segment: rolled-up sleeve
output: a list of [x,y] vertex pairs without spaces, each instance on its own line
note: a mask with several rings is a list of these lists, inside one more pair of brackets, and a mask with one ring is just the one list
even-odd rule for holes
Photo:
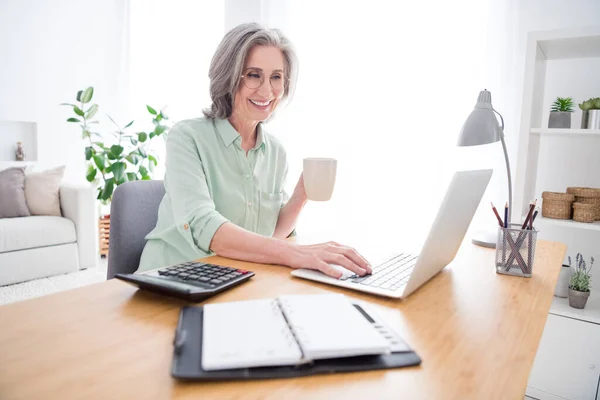
[[217,229],[228,220],[216,210],[215,204],[210,195],[201,157],[193,138],[194,133],[186,123],[179,123],[172,128],[167,139],[166,156],[165,190],[171,205],[174,219],[184,231],[189,229],[194,242],[203,252],[210,253],[210,244]]

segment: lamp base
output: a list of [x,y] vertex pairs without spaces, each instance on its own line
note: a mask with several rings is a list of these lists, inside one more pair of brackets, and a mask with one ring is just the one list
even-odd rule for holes
[[473,235],[472,239],[472,243],[476,245],[488,248],[496,249],[497,237],[497,232],[487,231],[478,231]]

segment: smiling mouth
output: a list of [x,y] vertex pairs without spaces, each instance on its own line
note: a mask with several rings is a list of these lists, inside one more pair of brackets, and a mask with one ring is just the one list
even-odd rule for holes
[[251,103],[259,108],[265,109],[266,108],[272,103],[272,100],[266,101],[263,102],[250,99],[249,100]]

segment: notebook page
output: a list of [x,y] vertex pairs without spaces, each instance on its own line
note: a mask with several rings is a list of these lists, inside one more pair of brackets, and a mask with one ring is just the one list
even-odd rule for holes
[[297,364],[302,358],[302,353],[283,315],[276,299],[265,299],[212,304],[204,305],[203,319],[202,368],[207,371],[225,369],[267,366],[288,365]]
[[307,359],[315,359],[333,358],[375,354],[386,354],[390,352],[390,343],[374,327],[352,304],[343,294],[326,294],[324,295],[286,295],[278,297],[280,306]]

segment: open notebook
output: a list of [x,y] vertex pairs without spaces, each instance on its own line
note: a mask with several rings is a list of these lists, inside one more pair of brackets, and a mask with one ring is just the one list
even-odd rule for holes
[[374,320],[364,309],[364,305],[354,304],[342,294],[326,294],[324,295],[286,295],[275,298],[203,305],[203,314],[202,367],[205,371],[253,367],[297,365],[321,359],[348,357],[366,355],[386,354],[397,351],[411,351],[401,338],[379,320]]

